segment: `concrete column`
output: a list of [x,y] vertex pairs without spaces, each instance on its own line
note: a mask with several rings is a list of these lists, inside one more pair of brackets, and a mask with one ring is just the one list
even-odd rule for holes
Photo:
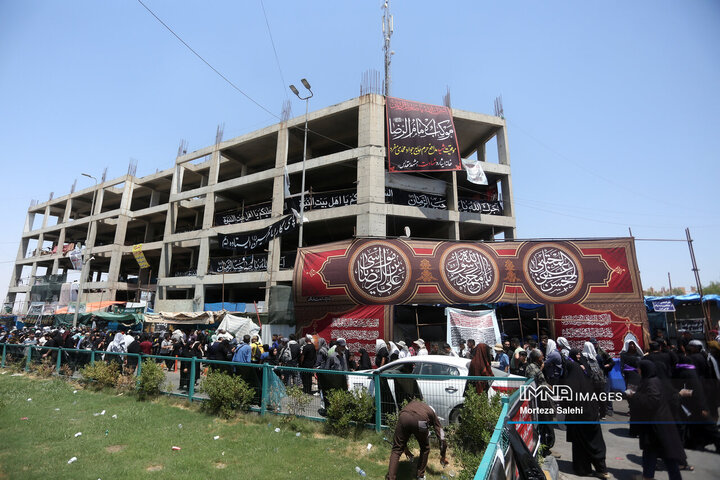
[[42,227],[43,229],[47,227],[47,223],[49,218],[50,208],[49,204],[48,206],[45,207],[43,218]]
[[[18,285],[18,282],[22,273],[22,266],[16,263],[15,267],[12,269],[11,276],[9,283],[9,287],[14,287]],[[29,243],[29,239],[21,237],[21,239],[16,258],[16,262],[21,261],[25,256]]]
[[[383,147],[383,155],[366,155],[358,158],[357,165],[357,202],[363,211],[356,217],[356,236],[386,236],[385,199],[385,151]],[[385,117],[384,98],[378,95],[369,95],[362,98],[359,108],[358,129],[358,147],[379,146],[384,147]]]
[[[509,217],[514,217],[514,211],[511,176],[509,173],[501,179],[501,185],[503,204],[503,215]],[[506,165],[510,166],[510,159],[508,147],[507,131],[507,127],[505,125],[497,131],[496,140],[498,152],[498,159],[500,164]],[[504,228],[504,237],[507,239],[515,238],[516,235],[515,228]]]
[[69,221],[72,209],[73,199],[69,197],[66,203],[62,219],[62,223],[65,223]]
[[150,242],[154,235],[154,228],[151,222],[146,222],[145,231],[143,238],[143,243],[148,243]]
[[[166,241],[166,240],[175,230],[177,220],[178,208],[177,202],[169,201],[167,212],[163,239],[164,239],[161,250],[160,263],[158,269],[158,279],[165,278],[169,275],[172,256],[172,244]],[[184,167],[181,165],[176,165],[172,180],[170,192],[171,196],[180,192],[182,184],[184,172]],[[157,295],[159,299],[165,299],[165,287],[158,287]]]
[[479,145],[476,151],[476,157],[478,161],[486,162],[486,143],[481,143],[483,144]]
[[149,207],[157,206],[159,204],[160,196],[159,191],[158,193],[155,189],[151,192],[150,203],[148,206]]
[[[60,230],[58,238],[57,249],[57,253],[62,256],[63,248],[65,242],[66,230],[63,226]],[[51,273],[53,274],[57,274],[59,267],[59,257],[53,260],[52,270]]]
[[131,213],[130,209],[134,187],[131,177],[128,176],[125,181],[118,214],[115,234],[113,242],[113,246],[108,273],[108,299],[114,299],[115,297],[117,284],[121,266],[123,253],[122,249],[125,244],[127,228]]
[[[272,217],[279,217],[283,214],[285,193],[284,192],[284,168],[287,164],[289,148],[289,130],[284,122],[278,132],[276,148],[275,176],[273,180],[272,211]],[[268,306],[269,300],[270,287],[278,282],[274,279],[279,271],[282,244],[283,238],[275,238],[269,242],[268,249],[268,259],[267,276],[265,294],[265,301]],[[295,244],[291,247],[288,244],[288,249],[295,249]],[[306,182],[306,189],[310,188]]]
[[[91,217],[89,229],[89,233],[88,237],[85,242],[86,248],[90,249],[94,246],[96,237],[97,229],[96,220]],[[104,200],[104,195],[105,191],[104,188],[98,188],[96,194],[94,208],[90,215],[92,217],[98,214],[102,211],[102,204]]]
[[460,240],[459,218],[458,211],[458,192],[457,171],[451,171],[451,181],[447,185],[447,191],[446,195],[447,201],[447,206],[449,211],[455,213],[450,215],[451,223],[449,226],[448,239]]
[[35,255],[38,256],[42,250],[44,241],[44,233],[41,232],[38,237],[37,243],[35,251]]

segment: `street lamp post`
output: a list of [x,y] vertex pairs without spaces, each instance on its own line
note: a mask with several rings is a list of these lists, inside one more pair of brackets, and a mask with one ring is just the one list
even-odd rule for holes
[[294,85],[290,85],[291,91],[301,100],[305,100],[306,106],[304,132],[304,141],[303,156],[302,171],[301,192],[299,228],[298,248],[302,248],[303,233],[305,182],[307,147],[308,123],[308,116],[309,100],[313,95],[309,82],[304,78],[300,81],[310,94],[305,97],[300,96],[298,89]]
[[[90,261],[94,260],[94,257],[82,262],[83,263],[81,270],[81,276],[79,284],[78,294],[75,305],[75,310],[73,318],[73,328],[76,328],[79,310],[80,298],[83,288],[85,277],[87,274],[87,269]],[[84,256],[88,255],[88,239],[89,239],[93,222],[91,218],[94,213],[94,204],[96,199],[97,187],[97,179],[93,176],[86,173],[80,175],[93,179],[95,183],[93,188],[93,192],[90,212],[88,217],[89,219],[85,242],[85,247],[86,251]]]

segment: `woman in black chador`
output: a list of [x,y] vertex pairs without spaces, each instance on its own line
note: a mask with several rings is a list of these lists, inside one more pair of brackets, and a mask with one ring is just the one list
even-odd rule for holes
[[654,477],[658,457],[662,458],[668,472],[669,480],[681,480],[680,465],[686,463],[686,456],[683,446],[670,406],[673,402],[670,389],[665,388],[657,376],[656,365],[650,360],[640,360],[639,367],[642,379],[636,391],[629,389],[626,392],[631,409],[631,422],[643,422],[638,424],[640,449],[642,449],[642,457],[643,477],[649,479]]
[[[609,474],[606,466],[606,446],[603,438],[601,426],[598,422],[599,418],[599,403],[596,399],[581,402],[575,401],[568,402],[562,406],[573,410],[575,412],[566,414],[566,421],[571,422],[589,422],[587,423],[567,423],[567,441],[572,444],[572,460],[573,470],[576,475],[583,476],[591,475],[593,466],[596,474],[602,478],[608,478]],[[564,361],[564,375],[559,383],[569,386],[575,396],[581,393],[590,396],[594,393],[594,387],[589,366],[579,350],[573,349]]]

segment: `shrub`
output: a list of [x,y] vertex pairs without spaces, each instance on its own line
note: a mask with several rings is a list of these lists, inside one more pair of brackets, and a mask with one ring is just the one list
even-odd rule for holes
[[225,418],[229,418],[235,415],[237,411],[241,409],[247,411],[253,398],[255,393],[253,388],[248,385],[242,378],[228,375],[223,372],[215,371],[208,374],[200,389],[209,395],[209,400],[203,402],[202,407],[205,410],[219,415]]
[[354,426],[356,430],[361,430],[367,422],[371,422],[375,414],[375,407],[374,398],[368,394],[367,390],[363,388],[362,390],[355,390],[351,391],[343,390],[332,390],[328,393],[327,424],[328,429],[332,432],[345,434],[350,428]]
[[489,400],[486,392],[479,395],[473,389],[469,389],[466,393],[464,405],[459,422],[448,429],[448,436],[449,442],[453,447],[453,451],[459,459],[463,469],[460,473],[459,479],[472,479],[479,465],[485,450],[489,442],[502,409],[502,405],[498,394]]
[[91,387],[99,390],[106,387],[115,387],[119,376],[120,376],[119,367],[116,362],[107,363],[99,361],[92,365],[87,365],[80,370],[80,373],[82,378],[81,382]]
[[137,378],[132,374],[119,374],[116,380],[115,387],[117,391],[124,393],[129,392],[133,392],[136,388]]
[[166,379],[161,365],[151,359],[147,359],[142,364],[137,388],[139,397],[144,399],[156,396],[161,393],[161,388]]
[[40,377],[47,378],[51,377],[54,373],[56,369],[56,365],[49,358],[45,358],[39,363],[32,363],[30,367],[30,371],[36,375]]
[[312,401],[313,397],[305,394],[300,386],[295,385],[286,389],[287,399],[287,408],[289,415],[282,420],[286,422],[291,422],[300,415],[302,415],[305,411],[305,410]]
[[68,365],[66,364],[62,364],[60,370],[60,375],[67,377],[71,377],[74,373],[73,369]]

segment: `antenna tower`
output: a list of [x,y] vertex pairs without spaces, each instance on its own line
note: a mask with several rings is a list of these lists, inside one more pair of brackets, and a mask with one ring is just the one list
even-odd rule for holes
[[393,31],[393,17],[390,13],[390,0],[384,0],[383,8],[383,22],[382,26],[383,38],[384,63],[385,75],[385,96],[390,96],[390,90],[391,80],[390,71],[391,57],[394,53],[390,48],[390,42]]

